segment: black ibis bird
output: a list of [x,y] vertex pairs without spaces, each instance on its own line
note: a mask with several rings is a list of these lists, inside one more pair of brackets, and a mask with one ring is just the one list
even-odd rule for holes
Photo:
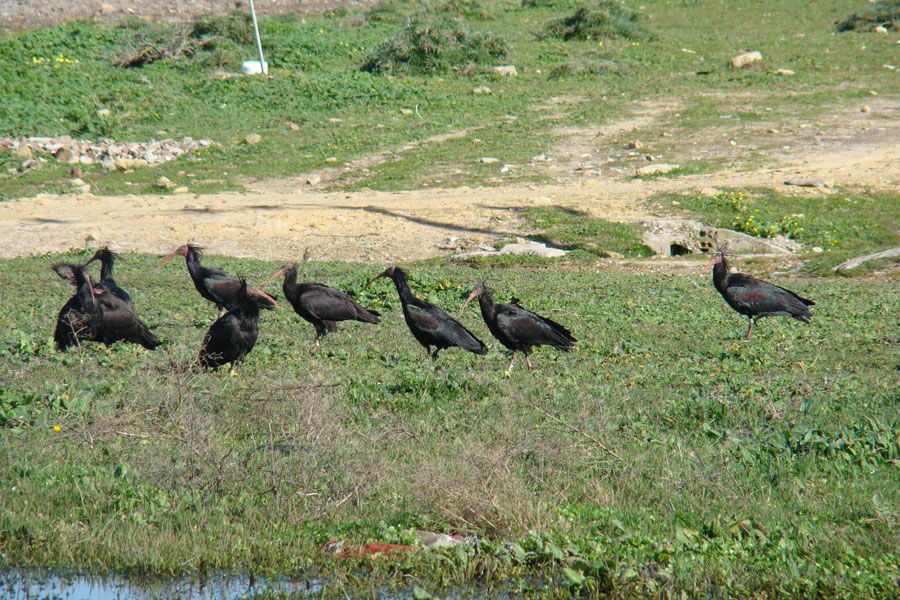
[[70,282],[76,288],[76,292],[64,305],[58,315],[54,336],[54,340],[59,350],[64,352],[71,346],[77,346],[83,341],[97,341],[96,331],[99,320],[99,311],[96,305],[96,300],[93,290],[93,284],[87,271],[80,265],[61,263],[52,267],[59,277]]
[[92,282],[85,266],[62,263],[52,267],[60,277],[67,280],[77,288],[76,294],[68,301],[59,314],[54,338],[60,350],[64,350],[83,341],[94,341],[104,343],[107,347],[120,340],[132,342],[152,350],[162,343],[137,316],[132,306],[117,296],[106,286]]
[[214,369],[229,362],[234,373],[234,364],[242,361],[255,345],[258,335],[258,325],[261,304],[252,293],[245,279],[238,280],[239,288],[232,301],[233,308],[214,322],[205,335],[199,355],[199,363],[203,368]]
[[284,274],[282,290],[298,315],[313,325],[316,331],[315,344],[319,346],[319,338],[337,330],[337,321],[353,320],[370,323],[378,323],[380,314],[364,307],[340,290],[318,283],[297,283],[297,264],[291,263],[283,266],[262,286],[263,291],[277,277]]
[[[367,287],[378,278],[385,277],[392,279],[396,287],[401,302],[405,320],[413,335],[419,343],[423,345],[432,359],[436,359],[439,351],[448,347],[457,346],[476,354],[483,355],[487,353],[487,347],[459,322],[438,306],[420,299],[413,295],[408,285],[406,273],[396,266],[392,266],[368,282]],[[435,347],[432,354],[431,346]]]
[[717,250],[709,260],[713,270],[713,282],[715,287],[732,309],[749,318],[749,326],[746,338],[750,338],[756,319],[769,316],[788,316],[803,322],[809,322],[812,315],[808,307],[814,305],[813,301],[803,298],[793,292],[765,281],[740,273],[728,273],[730,266],[723,250]]
[[529,357],[534,345],[548,345],[560,350],[568,352],[574,345],[577,340],[573,337],[570,331],[560,324],[521,307],[515,297],[509,304],[496,304],[492,295],[485,283],[481,281],[473,290],[465,302],[460,312],[461,315],[471,300],[478,297],[482,316],[490,331],[505,347],[512,351],[512,358],[507,369],[512,369],[517,351],[523,351],[529,370],[534,369]]
[[110,293],[119,298],[129,305],[133,305],[132,299],[127,292],[117,285],[113,278],[113,272],[114,262],[118,255],[110,250],[107,246],[98,250],[85,264],[85,266],[96,260],[101,261],[101,277],[99,283],[108,289]]
[[[199,257],[202,252],[202,248],[191,244],[186,244],[179,247],[159,263],[157,269],[170,259],[179,255],[185,257],[187,268],[195,286],[200,295],[216,305],[220,318],[225,310],[232,310],[240,305],[239,290],[243,285],[241,281],[232,277],[220,269],[205,267],[200,264]],[[270,296],[248,284],[247,291],[262,308],[269,309],[277,307],[275,300]]]

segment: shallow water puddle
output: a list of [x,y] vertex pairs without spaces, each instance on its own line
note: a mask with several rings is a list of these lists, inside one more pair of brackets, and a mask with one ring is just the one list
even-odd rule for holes
[[0,597],[18,600],[146,600],[162,598],[174,600],[234,600],[250,598],[263,594],[282,594],[294,597],[303,597],[318,594],[323,590],[323,582],[317,578],[297,581],[284,578],[252,578],[247,575],[218,574],[206,578],[202,581],[185,577],[170,579],[152,579],[126,578],[114,575],[101,576],[67,575],[48,572],[13,569],[0,573]]

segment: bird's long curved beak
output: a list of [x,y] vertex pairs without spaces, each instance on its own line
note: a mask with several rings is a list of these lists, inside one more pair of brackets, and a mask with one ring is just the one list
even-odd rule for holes
[[279,276],[284,274],[285,270],[284,268],[281,268],[267,280],[261,289],[263,290],[269,286],[273,280],[277,278]]
[[158,269],[166,262],[174,257],[179,254],[177,249],[176,250],[166,257],[158,264],[156,268]]
[[472,300],[481,295],[476,288],[470,294],[465,302],[462,306],[459,314],[462,315],[468,305]]
[[714,264],[716,258],[714,254],[710,259],[705,267],[704,266],[701,272],[706,273],[710,272]]
[[371,284],[372,283],[379,278],[387,276],[386,275],[386,271],[385,271],[374,277],[367,283],[365,287],[368,288]]
[[96,302],[93,286],[89,273],[85,271],[84,273],[87,284],[88,284],[91,298],[92,305]]
[[273,304],[274,308],[278,308],[278,303],[274,298],[263,291],[253,286],[248,286],[248,293],[252,293],[252,294],[264,297],[270,300]]

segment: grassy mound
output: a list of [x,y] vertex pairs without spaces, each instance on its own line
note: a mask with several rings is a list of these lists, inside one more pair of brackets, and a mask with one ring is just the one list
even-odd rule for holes
[[460,22],[447,18],[436,19],[416,17],[409,20],[400,33],[376,46],[364,60],[360,68],[365,72],[412,73],[426,73],[453,70],[472,72],[483,70],[508,54],[508,44],[503,38],[487,32],[473,32],[464,27]]
[[601,52],[595,51],[590,51],[570,57],[551,70],[549,74],[549,79],[556,79],[566,77],[574,77],[601,74],[607,74],[622,75],[627,69],[626,65],[616,58],[612,52],[606,51]]
[[852,14],[836,24],[837,31],[843,32],[857,30],[864,31],[870,31],[879,25],[896,30],[900,30],[900,0],[879,0],[861,12]]
[[414,15],[429,15],[435,17],[446,16],[463,18],[473,20],[488,20],[492,18],[479,0],[428,0],[424,2],[408,0],[383,0],[365,12],[366,20],[370,22],[382,22],[401,23]]
[[550,21],[546,26],[544,32],[547,37],[569,40],[574,39],[578,40],[591,39],[614,39],[641,40],[651,38],[650,33],[638,22],[640,15],[636,12],[626,7],[616,0],[604,0],[595,5],[579,7],[573,15]]

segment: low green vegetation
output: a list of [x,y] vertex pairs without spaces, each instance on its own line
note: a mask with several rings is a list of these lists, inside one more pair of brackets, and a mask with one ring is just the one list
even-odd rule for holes
[[594,218],[579,212],[562,208],[535,208],[523,211],[522,216],[536,229],[532,237],[555,247],[576,251],[574,259],[593,260],[605,251],[617,252],[629,257],[644,257],[652,255],[652,250],[641,243],[641,229],[635,225],[620,223]]
[[732,229],[758,237],[766,238],[781,235],[803,244],[803,251],[808,252],[817,247],[822,251],[808,254],[804,269],[808,274],[831,275],[831,268],[853,257],[876,252],[897,246],[900,227],[900,198],[894,195],[850,190],[837,190],[824,195],[801,194],[788,196],[772,190],[753,189],[749,190],[727,190],[715,196],[691,195],[678,196],[679,212],[703,217],[704,221],[714,226]]
[[[449,584],[528,597],[569,597],[570,593],[616,597],[850,598],[896,596],[900,540],[896,517],[900,504],[900,442],[896,316],[900,307],[897,282],[779,281],[818,303],[809,326],[778,318],[761,320],[751,341],[742,341],[746,321],[727,307],[706,278],[409,266],[412,290],[456,313],[474,283],[484,278],[501,302],[517,296],[524,306],[568,325],[580,342],[570,355],[542,348],[533,357],[537,370],[504,372],[509,357],[487,333],[474,307],[461,320],[493,347],[485,358],[449,349],[433,364],[404,327],[395,290],[387,280],[363,287],[380,269],[361,265],[303,263],[301,278],[340,286],[383,314],[381,325],[347,324],[314,348],[312,328],[285,306],[262,317],[259,342],[237,374],[196,372],[190,367],[216,310],[197,295],[182,264],[153,269],[159,257],[124,255],[116,277],[165,344],[153,353],[122,343],[108,350],[93,344],[62,355],[51,346],[55,315],[71,291],[48,268],[58,260],[85,261],[88,253],[2,260],[0,339],[0,561],[4,565],[164,573],[228,570],[324,576],[335,582],[331,593],[350,593],[375,581],[437,593]],[[476,535],[477,544],[359,564],[372,579],[361,583],[356,562],[320,553],[327,539],[410,543],[416,529]],[[204,262],[261,281],[281,264],[207,256]]]
[[[0,134],[13,137],[70,135],[78,139],[133,141],[185,137],[213,139],[218,145],[158,167],[108,172],[97,164],[83,165],[84,179],[96,194],[144,193],[160,175],[193,174],[191,190],[238,189],[247,179],[296,175],[375,156],[399,156],[367,167],[331,185],[380,189],[419,189],[439,180],[452,185],[492,185],[498,182],[542,182],[547,176],[528,167],[501,174],[496,167],[471,168],[486,151],[496,148],[500,163],[527,166],[530,156],[552,153],[561,129],[593,127],[632,116],[637,101],[673,107],[659,116],[648,134],[670,129],[665,148],[672,161],[684,165],[691,134],[709,132],[697,143],[714,145],[718,130],[767,119],[807,120],[838,104],[856,103],[876,89],[881,99],[897,96],[900,82],[881,66],[895,62],[895,40],[857,31],[834,36],[834,20],[859,8],[856,2],[841,0],[832,9],[811,11],[799,0],[764,0],[745,7],[723,0],[704,2],[584,3],[555,1],[521,3],[460,1],[423,4],[396,1],[365,8],[342,8],[318,15],[262,17],[262,43],[271,70],[267,77],[235,77],[243,61],[257,57],[246,15],[200,17],[189,23],[155,24],[137,20],[116,24],[83,21],[0,36]],[[7,147],[0,150],[0,195],[5,198],[66,189],[68,169],[46,154],[43,168],[24,168]],[[749,48],[761,48],[772,69],[758,72],[736,71],[727,66],[730,57]],[[713,146],[709,165],[762,160],[751,151],[720,161]],[[538,107],[560,96],[573,100],[550,119]],[[580,15],[559,38],[546,35],[546,26]],[[600,157],[610,153],[619,141],[600,137],[592,150]],[[455,143],[422,143],[434,137],[470,131]],[[518,76],[501,76],[492,70],[497,65],[515,65]],[[776,66],[796,71],[790,82],[773,72]],[[263,135],[256,146],[243,143],[249,133]],[[414,153],[397,152],[411,143],[421,144]],[[495,127],[512,116],[516,127]]]
[[858,30],[863,31],[872,31],[878,26],[882,26],[896,30],[900,29],[900,0],[876,0],[862,10],[851,14],[836,24],[837,30],[843,32]]

